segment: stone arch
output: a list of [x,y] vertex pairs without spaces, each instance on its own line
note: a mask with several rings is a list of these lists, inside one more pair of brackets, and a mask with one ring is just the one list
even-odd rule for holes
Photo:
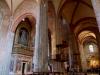
[[[36,23],[36,19],[35,19],[33,14],[31,13],[26,13],[18,17],[14,23],[13,22],[12,29],[11,28],[12,32],[15,32],[18,25],[22,20],[23,19],[28,18],[31,24],[32,28],[35,28]],[[34,33],[36,32],[32,29]]]
[[[87,55],[86,53],[88,52],[86,51],[84,51],[85,45],[85,43],[93,42],[94,43],[97,45],[96,34],[91,30],[83,30],[85,31],[81,31],[78,36],[78,41],[79,49],[81,60],[82,70],[85,71],[90,68],[86,66],[88,65],[87,62],[87,56],[89,56],[89,52]],[[97,55],[97,54],[96,53],[96,55]],[[91,56],[91,55],[90,54],[90,56]],[[83,66],[83,64],[84,64],[84,65]],[[85,54],[86,54],[86,55],[85,55]]]
[[[16,62],[13,57],[16,57],[14,55],[14,51],[17,55],[16,51],[16,48],[17,48],[21,51],[17,51],[18,52],[22,51],[19,56],[23,56],[22,57],[20,60],[20,62],[24,63],[23,62],[22,59],[23,57],[26,58],[27,62],[31,64],[29,65],[32,65],[32,60],[34,48],[33,41],[36,41],[34,40],[36,29],[36,20],[33,14],[31,13],[26,13],[22,15],[19,15],[14,22],[12,26],[12,29],[11,29],[14,34],[14,39],[13,44],[14,42],[13,47],[12,54],[12,58],[10,59],[12,59],[11,63],[12,61]],[[28,40],[26,45],[22,43],[17,43],[18,41],[18,38],[19,32],[18,35],[15,34],[19,26],[19,30],[22,28],[26,28],[26,29],[28,32]],[[24,25],[18,25],[22,22],[25,21],[26,24]],[[25,47],[26,51],[23,52],[23,51]],[[29,57],[29,60],[27,60],[27,57]],[[16,38],[17,40],[17,41],[16,43]],[[19,46],[17,47],[15,46]],[[22,46],[22,50],[21,48]],[[17,35],[17,38],[16,37]],[[28,54],[25,54],[26,53]]]
[[14,32],[16,27],[17,27],[18,24],[21,20],[22,19],[29,15],[29,16],[32,15],[34,20],[33,23],[34,21],[36,25],[37,21],[36,23],[37,20],[38,22],[39,16],[37,12],[39,12],[38,4],[36,3],[37,2],[32,0],[28,1],[26,0],[22,2],[17,8],[14,12],[13,14],[13,18],[12,29],[13,33]]
[[[31,47],[33,47],[29,49],[34,50],[33,48],[35,47],[32,46],[34,45],[32,45],[34,38],[33,37],[35,36],[36,28],[36,24],[38,24],[39,16],[39,11],[38,4],[34,1],[36,0],[30,0],[26,1],[28,0],[24,0],[16,9],[13,14],[13,19],[11,27],[11,30],[14,34],[15,36],[15,32],[18,25],[22,20],[23,19],[28,18],[31,26],[32,27],[30,39],[29,41],[30,43],[29,47]],[[33,55],[33,53],[32,51],[31,54],[28,55]]]
[[[16,37],[15,32],[16,34],[16,30],[19,24],[23,19],[27,18],[29,22],[30,27],[29,25],[30,28],[31,26],[31,29],[29,33],[30,34],[29,38],[30,40],[29,41],[30,45],[29,43],[28,47],[33,47],[35,45],[33,44],[35,40],[36,26],[36,20],[33,14],[31,13],[26,13],[18,17],[14,23],[13,23],[11,31],[13,32]],[[16,42],[16,39],[15,40]],[[13,40],[13,42],[14,42],[14,41]]]
[[[73,28],[72,28],[76,36],[78,36],[79,33],[85,30],[89,30],[94,32],[98,31],[98,27],[96,21],[96,19],[92,17],[84,17],[86,18],[82,18],[74,24]],[[93,29],[96,28],[96,31]]]
[[85,30],[81,32],[80,32],[78,36],[78,40],[80,44],[83,44],[84,40],[87,40],[84,38],[91,36],[95,39],[96,39],[96,36],[94,32],[89,30]]

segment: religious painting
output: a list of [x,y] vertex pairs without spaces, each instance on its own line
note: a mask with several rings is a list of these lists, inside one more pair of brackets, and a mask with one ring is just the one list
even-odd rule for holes
[[29,34],[26,28],[21,28],[19,32],[18,42],[21,44],[25,45],[26,47],[28,44],[28,36]]

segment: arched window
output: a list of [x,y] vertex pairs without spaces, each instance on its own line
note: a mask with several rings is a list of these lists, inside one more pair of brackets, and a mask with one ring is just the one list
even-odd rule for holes
[[90,52],[94,52],[94,48],[92,44],[89,45],[89,50]]
[[26,47],[28,44],[28,36],[29,34],[26,28],[21,28],[19,31],[18,43],[21,44],[25,45]]

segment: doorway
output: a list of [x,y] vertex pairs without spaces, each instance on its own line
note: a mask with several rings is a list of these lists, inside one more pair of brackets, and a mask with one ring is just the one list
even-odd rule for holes
[[26,63],[23,63],[22,66],[22,75],[24,75],[25,71],[25,67]]

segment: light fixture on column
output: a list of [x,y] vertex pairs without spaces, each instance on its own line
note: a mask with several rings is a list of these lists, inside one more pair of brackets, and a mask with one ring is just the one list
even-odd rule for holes
[[22,20],[23,21],[25,21],[24,17]]

